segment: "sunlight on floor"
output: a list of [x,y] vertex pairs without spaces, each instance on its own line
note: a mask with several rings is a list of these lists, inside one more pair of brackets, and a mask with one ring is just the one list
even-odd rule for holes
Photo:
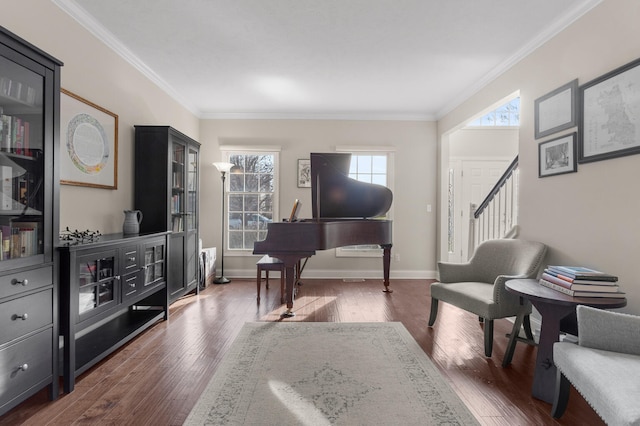
[[[313,315],[315,311],[325,308],[329,305],[335,303],[337,297],[317,297],[303,296],[294,300],[294,305],[293,312],[295,313],[294,320],[303,320]],[[286,306],[283,305],[261,317],[261,320],[270,321],[280,320],[281,316],[286,310]]]
[[293,415],[297,418],[301,425],[310,425],[317,426],[330,425],[330,423],[315,406],[304,398],[290,386],[282,382],[274,380],[269,380],[269,386],[271,390],[278,398],[285,408],[289,409]]

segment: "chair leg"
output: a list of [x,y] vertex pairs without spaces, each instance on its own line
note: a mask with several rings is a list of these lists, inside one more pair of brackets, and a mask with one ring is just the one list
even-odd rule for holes
[[431,303],[430,317],[429,320],[428,325],[431,326],[434,324],[437,316],[438,308],[438,299],[432,298]]
[[567,406],[570,392],[570,383],[566,377],[557,369],[556,384],[553,403],[551,414],[553,418],[560,418],[564,413]]
[[505,367],[511,363],[515,349],[519,334],[523,321],[529,318],[529,315],[519,314],[516,318],[514,322],[512,330],[503,361],[502,366]]
[[491,357],[492,353],[493,339],[493,328],[494,322],[493,320],[485,319],[484,322],[484,338],[485,356]]

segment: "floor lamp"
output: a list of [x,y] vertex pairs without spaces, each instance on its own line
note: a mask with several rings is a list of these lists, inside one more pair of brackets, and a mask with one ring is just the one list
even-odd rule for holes
[[221,174],[222,184],[222,241],[220,253],[221,259],[221,272],[220,276],[215,278],[213,281],[214,284],[226,284],[232,281],[224,276],[224,257],[225,225],[225,177],[227,173],[229,173],[234,164],[226,162],[216,162],[212,164],[218,169]]

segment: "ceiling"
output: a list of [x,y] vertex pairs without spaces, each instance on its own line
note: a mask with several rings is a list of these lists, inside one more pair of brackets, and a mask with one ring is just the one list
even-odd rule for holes
[[200,118],[325,118],[431,120],[441,117],[602,0],[220,0],[52,0]]

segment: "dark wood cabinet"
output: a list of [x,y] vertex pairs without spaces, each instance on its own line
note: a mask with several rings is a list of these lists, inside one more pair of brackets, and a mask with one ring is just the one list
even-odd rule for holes
[[199,143],[169,126],[135,126],[135,208],[143,213],[143,219],[140,225],[141,232],[152,232],[171,231],[169,256],[170,262],[168,281],[170,302],[198,288],[199,276],[199,231],[198,214],[199,192]]
[[61,333],[64,342],[63,371],[65,392],[72,392],[76,377],[158,321],[168,317],[167,268],[167,232],[145,235],[131,235],[113,234],[101,236],[98,241],[59,247],[62,289],[61,294]]
[[58,331],[58,294],[56,256],[53,246],[58,232],[58,171],[55,159],[58,155],[60,84],[60,68],[63,64],[0,26],[0,310],[3,314],[0,318],[0,416],[47,385],[52,400],[58,396],[57,363]]

